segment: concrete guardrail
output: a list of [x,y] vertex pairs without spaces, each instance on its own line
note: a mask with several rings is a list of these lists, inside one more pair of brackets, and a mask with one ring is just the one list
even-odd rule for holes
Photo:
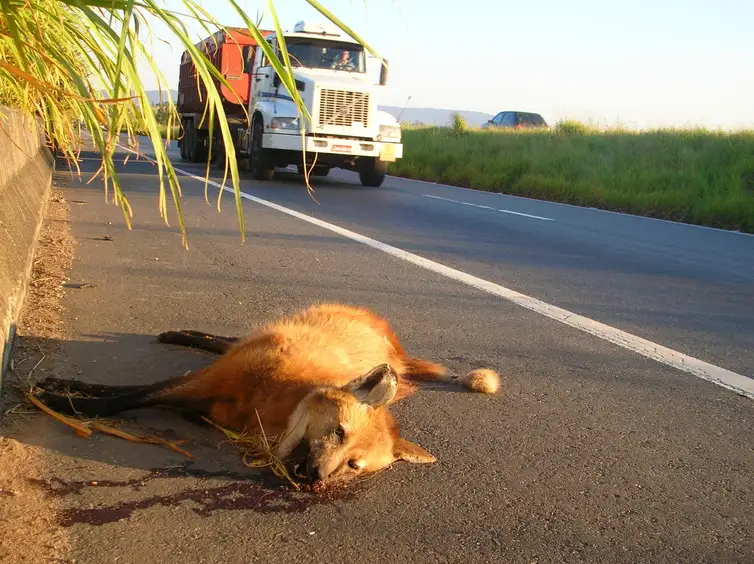
[[49,196],[55,163],[53,155],[46,145],[46,138],[38,120],[34,120],[17,110],[0,106],[0,356],[2,363],[0,370],[0,393],[2,393],[3,379],[7,370],[12,342],[24,301],[39,233]]

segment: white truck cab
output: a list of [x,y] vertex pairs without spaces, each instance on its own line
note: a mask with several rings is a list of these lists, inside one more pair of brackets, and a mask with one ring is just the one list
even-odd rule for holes
[[[392,115],[378,109],[379,92],[386,82],[386,68],[381,73],[379,86],[372,83],[367,75],[365,50],[359,43],[335,29],[302,21],[295,25],[294,32],[285,32],[284,36],[295,78],[296,87],[311,116],[311,124],[302,117],[288,90],[282,83],[261,49],[257,49],[251,78],[249,102],[249,125],[241,144],[255,178],[272,180],[274,168],[294,164],[303,172],[304,160],[313,175],[326,175],[334,167],[358,171],[362,185],[380,187],[386,175],[388,164],[403,156],[400,125]],[[273,33],[265,38],[281,61],[277,35]],[[302,141],[302,126],[306,135]]]

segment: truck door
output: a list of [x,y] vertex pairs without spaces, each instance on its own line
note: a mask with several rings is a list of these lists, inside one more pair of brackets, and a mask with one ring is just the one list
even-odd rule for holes
[[[274,71],[261,47],[256,48],[256,55],[254,71],[251,75],[251,88],[250,111],[259,99],[264,97],[272,92],[272,83]],[[274,36],[267,39],[274,51],[275,41]]]

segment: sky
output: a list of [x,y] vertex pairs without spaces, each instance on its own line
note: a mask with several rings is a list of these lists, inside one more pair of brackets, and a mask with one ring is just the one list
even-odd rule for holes
[[[567,117],[600,126],[620,125],[631,128],[674,127],[701,127],[729,129],[754,128],[754,0],[637,0],[631,1],[563,0],[468,0],[461,2],[446,0],[320,0],[322,4],[364,38],[378,53],[390,61],[390,78],[380,105],[424,107],[497,113],[506,110],[538,111],[550,124]],[[152,55],[171,88],[176,88],[181,45],[158,27],[154,31],[166,42],[156,44]],[[300,20],[327,21],[303,0],[273,0],[282,27],[289,30]],[[227,0],[204,0],[202,5],[227,26],[243,24]],[[266,1],[236,0],[253,20],[266,9]],[[183,11],[181,0],[166,0],[167,7]],[[207,35],[197,25],[193,25],[197,41]],[[272,28],[271,18],[265,17],[261,27]],[[155,87],[156,81],[147,77],[147,86]]]

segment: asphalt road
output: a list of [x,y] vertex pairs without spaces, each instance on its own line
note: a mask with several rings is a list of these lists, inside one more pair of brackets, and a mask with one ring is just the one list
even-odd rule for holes
[[[59,520],[72,535],[72,555],[78,563],[121,562],[749,562],[754,559],[753,518],[754,421],[751,400],[465,285],[274,210],[246,201],[247,243],[241,246],[232,198],[225,195],[222,214],[203,201],[203,183],[185,178],[183,199],[192,250],[181,251],[179,235],[158,219],[154,168],[131,159],[122,176],[136,216],[131,233],[124,228],[120,209],[104,204],[101,186],[70,181],[64,192],[72,207],[72,229],[79,245],[70,282],[94,285],[66,292],[68,338],[53,370],[59,375],[103,382],[138,383],[174,375],[211,361],[205,356],[156,344],[152,336],[165,329],[187,328],[241,335],[250,327],[323,299],[366,305],[388,317],[411,353],[440,361],[460,372],[479,365],[498,368],[503,376],[503,394],[494,397],[426,390],[394,409],[407,437],[419,442],[439,458],[430,466],[399,465],[329,501],[279,491],[263,473],[244,469],[234,452],[212,431],[195,427],[167,411],[141,410],[132,414],[139,423],[194,440],[186,445],[199,458],[192,464],[164,449],[106,438],[78,439],[42,415],[20,438],[47,447],[52,458],[50,489],[67,507]],[[394,179],[379,189],[365,189],[341,174],[317,182],[318,206],[310,201],[296,175],[266,185],[244,180],[245,191],[620,328],[745,375],[751,375],[754,355],[754,237]],[[83,170],[95,170],[98,161],[90,154]],[[202,175],[202,167],[181,164],[181,168]]]
[[[754,236],[579,207],[390,177],[380,189],[361,188],[356,174],[335,169],[328,178],[313,178],[316,202],[303,190],[301,177],[290,171],[279,171],[273,183],[246,182],[244,190],[253,195],[501,285],[743,375],[754,378]],[[170,151],[174,163],[187,172],[204,177],[205,167],[181,161],[176,147]],[[225,194],[226,207],[233,206],[232,194]],[[220,182],[223,176],[213,169],[213,178]]]

